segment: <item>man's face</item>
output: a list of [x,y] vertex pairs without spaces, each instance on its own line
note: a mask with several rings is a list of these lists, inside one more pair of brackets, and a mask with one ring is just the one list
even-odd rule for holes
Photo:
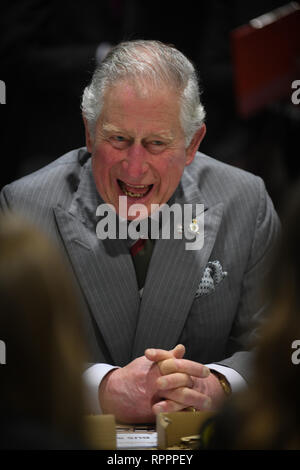
[[[151,204],[164,204],[169,200],[178,185],[185,166],[191,163],[205,132],[204,126],[186,150],[185,145],[185,138],[181,128],[179,116],[180,112],[178,95],[173,90],[165,88],[142,94],[134,87],[128,83],[120,82],[114,87],[108,90],[105,96],[103,108],[96,127],[95,135],[92,139],[86,127],[87,132],[87,147],[92,156],[92,164],[93,174],[97,189],[104,202],[112,204],[119,214],[119,196],[127,196],[127,209],[134,204],[143,204],[151,215]],[[130,219],[135,217],[121,213],[123,217]]]

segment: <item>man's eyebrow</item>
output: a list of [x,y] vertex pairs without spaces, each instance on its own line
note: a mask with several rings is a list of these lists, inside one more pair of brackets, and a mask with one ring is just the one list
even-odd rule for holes
[[173,134],[169,132],[165,132],[163,131],[161,132],[153,133],[149,135],[149,138],[160,139],[173,140]]
[[112,124],[106,123],[104,123],[102,127],[102,131],[106,132],[110,132],[125,133],[125,131],[117,127]]
[[[162,130],[161,132],[154,132],[150,134],[151,135],[145,137],[145,139],[151,138],[160,139],[165,139],[169,141],[172,141],[174,137],[172,132]],[[128,132],[109,123],[104,123],[101,130],[105,133],[111,133],[111,132],[115,133],[128,134]]]

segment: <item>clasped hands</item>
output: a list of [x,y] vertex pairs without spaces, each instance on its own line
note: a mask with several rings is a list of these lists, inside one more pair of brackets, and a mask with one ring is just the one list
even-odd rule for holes
[[174,349],[169,351],[158,349],[146,349],[145,355],[134,360],[122,368],[114,369],[105,376],[99,387],[99,401],[103,413],[113,413],[119,422],[134,423],[150,423],[155,421],[156,414],[163,412],[170,412],[183,410],[191,406],[199,410],[213,410],[224,400],[224,393],[217,378],[212,374],[208,368],[199,363],[184,359],[185,349],[184,345],[177,345]]

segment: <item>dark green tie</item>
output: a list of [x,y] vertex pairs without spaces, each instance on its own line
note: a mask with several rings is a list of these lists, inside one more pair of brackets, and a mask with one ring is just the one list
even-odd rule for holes
[[153,241],[149,239],[139,239],[130,249],[136,273],[137,280],[139,291],[143,288],[145,283],[147,272],[153,249]]

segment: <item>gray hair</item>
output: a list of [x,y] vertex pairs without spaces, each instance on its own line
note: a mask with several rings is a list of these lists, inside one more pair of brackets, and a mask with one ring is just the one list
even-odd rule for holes
[[205,116],[205,110],[200,101],[200,93],[196,71],[192,63],[179,51],[175,47],[167,45],[157,41],[136,40],[121,43],[113,48],[94,72],[91,83],[84,90],[81,107],[83,114],[87,121],[91,134],[94,135],[97,121],[102,109],[105,92],[118,81],[124,79],[130,80],[140,87],[151,84],[155,88],[161,88],[162,84],[172,87],[179,92],[181,103],[180,121],[185,137],[186,145],[189,145],[196,131],[202,126]]

